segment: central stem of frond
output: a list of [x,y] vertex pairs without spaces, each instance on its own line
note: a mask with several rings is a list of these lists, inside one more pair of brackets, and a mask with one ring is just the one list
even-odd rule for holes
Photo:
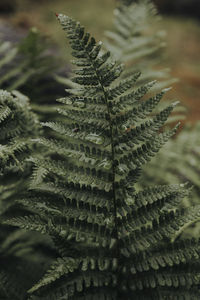
[[[98,71],[93,63],[92,63],[95,73],[99,81],[103,95],[104,95],[105,103],[107,107],[108,118],[107,121],[109,122],[110,134],[111,151],[112,169],[112,193],[113,207],[114,221],[115,219],[114,239],[115,237],[117,241],[118,239],[118,235],[117,216],[117,205],[115,187],[115,173],[116,175],[115,165],[114,160],[115,162],[115,150],[114,146],[113,129],[113,125],[111,117],[111,113],[108,101],[107,93],[106,92],[104,86],[101,81],[101,79],[98,73]],[[88,56],[91,62],[93,61],[88,52]]]

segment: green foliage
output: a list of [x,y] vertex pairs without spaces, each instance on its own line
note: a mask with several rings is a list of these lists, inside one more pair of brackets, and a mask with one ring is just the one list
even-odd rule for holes
[[[142,74],[136,84],[138,87],[138,94],[143,93],[149,89],[153,92],[159,91],[161,89],[172,84],[178,80],[176,79],[172,79],[170,75],[169,69],[161,69],[160,65],[164,56],[164,50],[165,43],[164,39],[165,31],[158,31],[154,25],[158,22],[161,17],[158,14],[155,6],[150,0],[140,0],[128,5],[122,3],[114,12],[114,26],[113,31],[106,31],[105,34],[107,38],[105,41],[106,48],[111,51],[115,59],[120,61],[126,65],[126,71],[121,75],[125,78],[130,74],[139,70]],[[168,124],[177,122],[177,121],[185,118],[185,108],[181,106],[175,108],[172,116],[167,121]],[[154,79],[160,80],[157,83]]]
[[149,185],[149,183],[154,184],[171,184],[175,182],[189,182],[192,186],[192,192],[189,201],[186,202],[185,205],[189,205],[189,203],[195,204],[199,204],[200,186],[199,174],[200,172],[199,168],[200,162],[200,138],[199,136],[200,124],[198,121],[194,126],[186,125],[184,129],[173,139],[168,142],[165,146],[151,162],[147,165],[144,168],[143,174],[140,183],[143,187]]
[[[49,42],[36,28],[32,27],[26,37],[16,44],[6,41],[7,42],[0,41],[0,87],[9,91],[17,89],[24,94],[31,98],[31,105],[34,111],[39,115],[40,119],[45,120],[47,119],[49,115],[54,116],[56,108],[51,105],[55,98],[60,96],[64,93],[59,90],[63,89],[63,85],[57,82],[54,77],[54,73],[59,69],[61,61],[56,58],[52,58],[51,52],[55,51],[53,48],[49,51]],[[41,104],[43,105],[41,110]]]
[[163,40],[164,31],[158,31],[153,26],[160,18],[154,5],[150,0],[141,0],[127,6],[122,4],[114,12],[115,17],[114,20],[114,30],[106,32],[107,39],[105,42],[106,48],[112,52],[116,60],[119,60],[127,65],[126,71],[123,73],[124,78],[128,74],[139,70],[143,73],[140,79],[137,83],[139,85],[146,83],[156,78],[162,80],[157,88],[159,89],[172,84],[174,80],[170,78],[168,69],[160,70],[159,64],[162,58],[162,49],[165,44]]
[[36,147],[33,143],[32,139],[40,134],[41,131],[37,117],[30,111],[30,106],[27,98],[18,92],[10,93],[0,89],[0,181],[0,217],[1,221],[0,228],[0,276],[1,280],[0,287],[0,299],[11,299],[20,300],[25,299],[26,291],[39,277],[44,268],[44,264],[47,258],[42,258],[41,253],[36,250],[39,245],[45,244],[39,235],[33,234],[28,234],[21,230],[16,230],[15,228],[2,224],[2,220],[7,216],[11,216],[17,212],[23,213],[24,209],[15,203],[23,194],[27,188],[30,175],[32,171],[32,166],[27,160],[31,153],[36,151]]
[[[147,79],[152,79],[156,78],[165,79],[158,84],[152,83],[158,88],[163,85],[170,84],[171,79],[168,78],[169,74],[165,70],[159,71],[155,69],[155,63],[162,59],[160,53],[162,42],[159,32],[153,34],[152,26],[159,18],[155,7],[151,1],[145,0],[137,1],[124,1],[115,12],[114,32],[107,33],[109,39],[106,44],[107,48],[113,51],[115,57],[126,64],[129,71],[130,65],[134,69],[144,70],[143,78],[142,82],[146,82]],[[152,161],[151,163],[146,165],[140,183],[143,187],[152,184],[172,184],[175,182],[183,182],[187,181],[191,183],[194,188],[189,201],[194,204],[199,203],[200,187],[198,169],[199,161],[198,157],[200,141],[199,140],[199,126],[198,124],[193,128],[185,128],[177,135],[176,139],[170,140],[167,144]],[[184,119],[184,108],[179,106],[176,110],[176,114],[169,117],[166,123],[173,123],[178,119]],[[146,87],[152,87],[147,82]]]
[[[160,33],[152,34],[148,31],[149,21],[157,16],[154,6],[148,1],[143,0],[132,4],[127,1],[128,9],[123,4],[116,10],[115,31],[108,33],[110,40],[105,46],[111,50],[106,50],[89,35],[79,23],[68,17],[60,14],[58,18],[69,39],[73,52],[75,69],[72,81],[57,76],[58,81],[68,85],[67,96],[59,99],[59,105],[53,107],[32,105],[34,109],[49,121],[42,123],[45,133],[41,131],[37,116],[31,112],[28,99],[17,91],[12,92],[0,91],[0,245],[0,299],[11,300],[113,299],[178,299],[199,299],[200,271],[199,267],[200,245],[199,240],[186,238],[185,231],[200,219],[200,207],[195,199],[192,207],[187,203],[190,190],[186,184],[176,184],[175,169],[180,178],[180,182],[190,181],[195,183],[198,191],[198,171],[199,151],[198,126],[192,133],[184,132],[177,136],[178,145],[174,153],[174,141],[167,143],[166,148],[171,160],[167,160],[166,151],[156,154],[176,131],[178,126],[167,131],[163,127],[170,118],[170,114],[176,106],[177,102],[165,106],[158,110],[158,105],[168,89],[158,90],[171,81],[166,70],[157,71],[155,67],[161,46]],[[37,31],[33,28],[28,37],[18,46],[13,48],[7,43],[2,44],[0,50],[2,54],[8,51],[0,60],[1,72],[6,71],[0,82],[10,89],[17,87],[32,94],[33,98],[44,100],[40,82],[52,71],[51,57],[44,55],[45,51]],[[163,80],[155,89],[155,77]],[[146,168],[143,177],[139,180],[142,167]],[[165,170],[161,168],[166,160]],[[57,107],[59,114],[54,115]],[[139,70],[144,71],[142,77]]]
[[[25,38],[15,46],[9,42],[1,42],[0,52],[1,54],[0,66],[1,68],[1,73],[5,73],[1,77],[0,82],[0,86],[9,90],[10,91],[21,88],[25,85],[36,84],[36,87],[39,79],[52,70],[54,64],[55,66],[55,62],[50,59],[50,56],[44,56],[44,52],[46,51],[46,46],[44,42],[42,42],[42,38],[36,28],[32,28],[26,38]],[[30,88],[29,91],[30,94]]]
[[[30,106],[28,102],[28,98],[16,91],[11,94],[11,93],[1,90],[0,91],[0,124],[1,128],[0,135],[0,165],[1,187],[1,196],[4,192],[8,193],[7,187],[10,185],[13,190],[17,190],[17,183],[19,179],[20,190],[22,189],[20,180],[29,173],[31,172],[29,163],[27,163],[26,158],[28,158],[32,150],[33,146],[32,139],[39,135],[40,129],[39,122],[36,116],[30,110]],[[9,201],[6,199],[7,205],[9,205]],[[13,184],[15,185],[14,189],[13,188]]]
[[76,84],[73,89],[68,90],[69,96],[58,100],[63,104],[59,111],[65,118],[63,122],[45,122],[44,126],[56,132],[56,139],[38,138],[34,141],[51,150],[48,156],[39,157],[33,155],[31,160],[35,166],[30,192],[19,199],[24,208],[33,210],[34,214],[17,215],[6,222],[24,229],[37,231],[51,236],[58,253],[58,257],[44,276],[29,291],[32,299],[46,299],[50,300],[75,299],[199,299],[200,293],[198,288],[200,281],[199,258],[200,252],[199,241],[195,240],[178,241],[178,237],[185,228],[200,218],[200,206],[179,209],[179,205],[188,192],[184,186],[176,185],[151,187],[139,191],[135,189],[142,166],[150,160],[175,132],[177,127],[168,131],[163,131],[162,127],[176,104],[171,104],[153,117],[150,117],[151,112],[155,109],[167,90],[164,90],[144,101],[140,99],[145,96],[152,84],[144,85],[139,94],[134,87],[140,73],[134,73],[123,79],[123,68],[121,64],[112,60],[108,51],[104,53],[101,43],[97,43],[84,29],[79,23],[61,13],[58,18],[70,41],[74,58],[73,63],[77,66],[73,80]]

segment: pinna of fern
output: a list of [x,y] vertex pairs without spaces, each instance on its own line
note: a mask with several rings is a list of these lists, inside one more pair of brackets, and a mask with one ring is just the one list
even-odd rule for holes
[[141,100],[147,91],[143,88],[140,93],[135,93],[134,85],[140,74],[136,73],[120,80],[123,67],[112,60],[110,52],[102,52],[102,43],[98,43],[84,29],[79,23],[59,13],[58,18],[70,41],[76,67],[73,81],[78,84],[78,88],[69,91],[68,97],[57,100],[65,105],[58,111],[66,117],[63,123],[47,122],[42,125],[60,133],[60,138],[52,139],[38,138],[37,142],[51,149],[53,154],[49,157],[41,159],[33,156],[32,161],[36,164],[30,195],[20,199],[21,204],[34,210],[36,214],[12,218],[6,222],[28,230],[35,230],[51,236],[59,255],[46,275],[29,290],[32,299],[46,299],[50,300],[77,299],[199,299],[200,270],[198,261],[200,253],[200,242],[193,240],[179,242],[177,238],[183,229],[200,218],[200,206],[180,210],[176,207],[188,193],[186,188],[178,185],[158,186],[137,191],[134,186],[138,179],[142,166],[149,161],[176,130],[162,131],[162,127],[176,103],[170,105],[154,117],[149,119],[149,114],[156,107],[167,90],[164,90],[145,101]]

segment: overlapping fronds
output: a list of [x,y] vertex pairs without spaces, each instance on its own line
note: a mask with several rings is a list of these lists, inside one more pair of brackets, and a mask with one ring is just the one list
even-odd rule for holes
[[28,98],[15,90],[12,94],[4,90],[0,90],[0,181],[0,214],[1,216],[7,213],[9,209],[13,206],[16,196],[26,190],[29,177],[32,171],[32,166],[27,160],[34,150],[36,153],[36,144],[31,140],[34,138],[39,136],[41,131],[38,119],[35,114],[31,112]]
[[30,110],[30,109],[27,97],[24,96],[18,92],[13,92],[13,94],[6,91],[0,90],[0,129],[1,127],[0,136],[0,169],[1,175],[5,176],[6,172],[14,171],[19,173],[24,168],[25,162],[24,158],[28,156],[33,143],[32,143],[31,139],[38,136],[39,130],[39,123],[37,118]]
[[[138,88],[138,96],[144,96],[148,89],[153,85],[151,91],[156,92],[174,83],[177,79],[173,79],[170,75],[169,69],[163,69],[159,66],[162,61],[164,52],[163,50],[165,42],[164,35],[164,31],[157,30],[155,25],[161,17],[158,14],[155,5],[149,0],[141,0],[128,4],[123,4],[123,1],[114,11],[114,22],[113,31],[106,31],[105,34],[106,38],[104,42],[106,49],[110,51],[114,59],[126,65],[126,69],[121,76],[125,78],[131,74],[139,72],[143,72],[135,84]],[[179,105],[174,111],[172,116],[167,121],[167,123],[173,123],[185,118],[185,108]],[[78,88],[75,83],[70,83],[69,79],[59,77],[58,80],[63,83],[74,88]],[[155,83],[155,78],[160,81]]]
[[153,25],[158,21],[160,17],[157,13],[155,5],[150,0],[140,0],[128,5],[122,3],[114,12],[114,27],[113,31],[106,31],[107,40],[105,42],[106,48],[111,51],[116,59],[126,64],[127,66],[126,70],[123,75],[125,77],[132,72],[139,70],[143,73],[137,84],[140,85],[156,78],[160,80],[159,89],[173,83],[174,80],[170,79],[169,70],[165,69],[162,70],[157,66],[162,59],[162,49],[164,45],[163,31],[156,31]]
[[169,141],[166,145],[158,154],[144,169],[141,182],[143,186],[147,186],[149,181],[153,184],[170,183],[187,181],[193,186],[192,195],[191,199],[193,204],[197,204],[200,190],[199,176],[200,148],[200,140],[199,133],[200,125],[198,121],[195,125],[186,125],[184,129],[177,135],[175,139]]
[[[114,20],[113,31],[105,31],[106,38],[105,42],[106,49],[110,50],[115,59],[122,62],[126,65],[126,69],[121,76],[126,77],[130,74],[139,70],[142,74],[135,84],[142,89],[145,83],[148,87],[149,81],[153,81],[155,78],[160,81],[153,85],[152,91],[156,92],[163,88],[171,85],[178,80],[171,77],[169,69],[163,69],[162,64],[164,53],[163,49],[166,43],[164,38],[165,34],[164,30],[157,29],[160,17],[154,4],[151,0],[139,0],[137,1],[121,1],[118,7],[114,11]],[[167,120],[167,124],[176,122],[185,118],[185,108],[179,105],[174,111],[171,117]]]
[[49,54],[55,50],[41,33],[34,27],[32,27],[25,38],[15,44],[9,41],[0,41],[0,88],[5,89],[9,91],[18,90],[29,97],[31,100],[32,109],[38,114],[40,118],[47,120],[49,114],[52,118],[57,108],[50,105],[55,98],[63,95],[64,86],[56,81],[53,74],[60,68],[60,63],[59,59]]
[[[199,135],[200,125],[198,121],[195,125],[188,125],[177,135],[175,139],[170,140],[166,145],[150,163],[145,166],[139,185],[144,187],[150,184],[170,184],[174,182],[189,182],[192,187],[192,189],[190,198],[185,201],[184,205],[188,206],[190,204],[198,204],[200,195],[200,172],[199,168],[200,162],[200,139]],[[199,235],[199,225],[189,233],[191,234],[192,232]]]
[[139,73],[130,74],[123,80],[121,63],[111,61],[110,52],[103,52],[102,43],[98,43],[84,29],[79,23],[60,13],[58,18],[70,41],[74,58],[73,63],[77,66],[73,80],[76,84],[74,89],[68,90],[69,95],[59,100],[63,105],[59,111],[65,118],[64,122],[45,122],[44,126],[53,130],[59,138],[50,139],[38,138],[34,141],[51,150],[51,155],[42,158],[34,156],[30,159],[35,165],[30,193],[17,201],[26,208],[30,209],[35,213],[13,217],[7,222],[27,230],[35,230],[51,236],[59,255],[46,275],[29,290],[32,299],[60,300],[67,299],[199,299],[200,294],[198,288],[200,281],[199,257],[200,253],[199,241],[178,241],[178,237],[185,228],[200,219],[200,206],[179,209],[179,204],[188,193],[186,187],[181,185],[159,186],[138,191],[133,186],[138,180],[142,166],[151,159],[176,131],[176,127],[168,131],[163,131],[162,127],[176,104],[172,104],[152,118],[151,114],[167,91],[163,90],[145,101],[141,100],[153,83],[146,84],[138,91],[135,85]]
[[[13,227],[2,224],[2,219],[6,216],[11,216],[15,213],[20,210],[15,201],[20,198],[28,187],[28,182],[32,169],[30,162],[26,160],[37,148],[31,140],[40,134],[40,127],[37,117],[30,111],[30,107],[27,98],[18,92],[10,93],[6,91],[0,90],[0,181],[0,249],[0,298],[8,300],[13,299],[20,300],[25,299],[27,290],[40,276],[44,269],[44,265],[48,259],[43,257],[41,253],[37,251],[37,247],[46,245],[40,235],[28,234]],[[24,209],[21,208],[21,213]]]
[[0,84],[1,88],[5,88],[10,91],[23,87],[26,85],[37,83],[39,79],[53,69],[53,63],[55,65],[55,61],[50,59],[50,55],[45,55],[46,47],[43,38],[43,44],[41,35],[36,28],[32,28],[29,33],[22,41],[15,45],[7,41],[3,42],[3,40],[0,45],[0,74],[1,72]]
[[0,264],[1,262],[0,271],[0,299],[8,300],[12,299],[19,300],[27,300],[27,291],[41,276],[44,272],[45,269],[49,267],[50,257],[48,252],[49,248],[49,240],[45,238],[38,234],[25,232],[21,230],[16,230],[10,227],[2,226],[1,224],[0,231],[0,240],[1,244],[0,249]]

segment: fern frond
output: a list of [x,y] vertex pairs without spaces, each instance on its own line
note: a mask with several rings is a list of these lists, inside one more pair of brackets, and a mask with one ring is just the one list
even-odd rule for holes
[[[169,184],[175,181],[180,183],[184,181],[189,182],[189,184],[193,186],[190,197],[183,202],[181,206],[195,205],[199,203],[199,193],[200,189],[199,180],[199,170],[200,154],[199,148],[200,144],[199,133],[199,124],[197,121],[197,124],[193,126],[189,125],[182,131],[176,136],[176,138],[168,142],[165,146],[158,154],[150,163],[151,164],[145,166],[142,176],[140,185],[147,185],[148,181],[154,184],[168,183]],[[184,231],[183,236],[199,236],[199,221],[193,226]]]
[[[55,69],[56,61],[51,59],[47,54],[45,55],[47,45],[46,40],[44,44],[44,39],[36,28],[31,28],[27,36],[15,45],[9,42],[5,42],[1,41],[0,45],[0,73],[3,73],[0,80],[0,87],[11,91],[20,88],[22,92],[27,92],[27,88],[30,83],[34,84],[37,82],[49,72]],[[40,42],[43,41],[43,44]]]
[[39,131],[39,124],[37,119],[34,114],[30,111],[28,103],[26,98],[17,93],[15,97],[9,93],[1,90],[0,93],[0,102],[2,109],[1,119],[0,148],[1,166],[0,164],[1,171],[10,164],[11,165],[18,165],[18,169],[23,167],[19,165],[19,161],[18,157],[23,157],[23,153],[27,153],[29,148],[30,150],[32,143],[30,137],[36,135]]
[[[149,0],[140,0],[138,1],[121,1],[117,9],[114,10],[114,18],[113,31],[105,31],[106,38],[105,43],[107,49],[113,54],[114,58],[126,64],[126,71],[121,75],[126,78],[131,74],[140,70],[142,75],[136,83],[139,88],[145,84],[148,85],[149,81],[156,79],[160,81],[153,87],[153,91],[158,91],[168,86],[170,86],[178,80],[170,78],[170,69],[160,69],[160,64],[163,57],[163,49],[165,45],[164,31],[158,31],[154,26],[161,17],[158,15],[157,10],[153,2]],[[172,117],[166,123],[173,123],[185,118],[185,114],[183,111],[179,114],[179,109],[176,108]],[[130,97],[124,96],[127,101],[133,99],[134,93],[130,93]]]
[[[28,160],[29,156],[38,151],[36,145],[31,139],[40,135],[40,129],[39,122],[35,114],[30,111],[30,106],[27,98],[15,90],[12,94],[0,89],[0,120],[0,179],[1,181],[0,188],[0,262],[1,260],[0,274],[2,274],[0,290],[0,298],[5,300],[16,299],[26,299],[26,292],[38,277],[48,264],[51,259],[47,256],[46,258],[42,257],[41,253],[36,250],[39,245],[49,248],[33,234],[26,235],[24,231],[18,230],[14,227],[3,224],[3,220],[10,218],[17,212],[23,214],[25,211],[16,201],[24,194],[28,187],[29,177],[32,171],[32,165]],[[31,211],[27,208],[26,213]]]
[[[48,157],[33,156],[30,160],[35,166],[34,179],[27,194],[18,201],[24,208],[32,209],[28,214],[12,218],[5,222],[29,230],[39,231],[50,236],[54,242],[58,256],[49,271],[28,291],[33,294],[32,299],[50,299],[54,300],[69,299],[159,299],[169,292],[178,299],[182,297],[181,287],[186,293],[198,294],[199,276],[199,242],[192,242],[185,252],[186,243],[178,243],[178,238],[184,229],[191,224],[198,221],[200,216],[200,206],[180,210],[179,205],[188,192],[185,185],[158,186],[140,191],[136,191],[135,186],[141,168],[175,132],[176,128],[166,132],[161,128],[176,104],[171,105],[149,120],[150,114],[156,108],[167,89],[144,101],[138,101],[146,94],[153,83],[144,86],[134,92],[133,87],[140,73],[130,75],[124,79],[121,64],[112,61],[109,53],[103,51],[101,43],[97,43],[78,22],[60,13],[58,18],[70,41],[77,68],[73,80],[77,84],[68,90],[70,96],[58,100],[64,105],[59,111],[63,116],[63,121],[42,123],[56,133],[54,139],[37,138],[33,141],[47,148]],[[125,20],[120,26],[120,33],[124,33]],[[191,271],[195,264],[195,269]]]
[[125,74],[134,72],[134,70],[141,70],[145,69],[144,75],[141,82],[148,81],[152,78],[159,78],[159,74],[161,75],[160,79],[164,79],[168,81],[167,77],[169,76],[167,70],[164,70],[157,72],[155,69],[155,65],[158,60],[154,56],[161,57],[159,52],[163,48],[162,33],[160,32],[156,32],[150,29],[153,23],[159,19],[155,5],[150,0],[141,0],[134,3],[130,3],[130,6],[122,3],[114,12],[114,32],[108,31],[106,33],[107,38],[105,42],[106,47],[111,51],[116,59],[127,64],[128,68]]

